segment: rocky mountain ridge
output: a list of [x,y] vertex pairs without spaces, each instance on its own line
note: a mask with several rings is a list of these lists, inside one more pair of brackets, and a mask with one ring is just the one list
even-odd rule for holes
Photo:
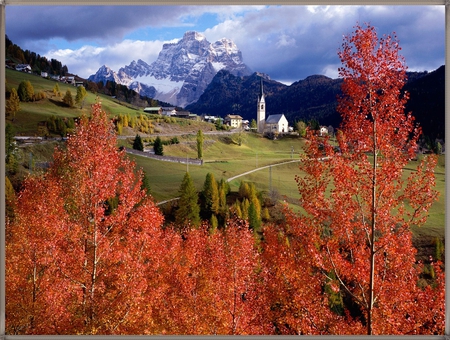
[[95,74],[90,76],[88,80],[95,82],[101,81],[105,83],[109,80],[136,90],[140,95],[150,97],[182,107],[196,102],[219,70],[227,70],[236,76],[242,76],[249,75],[252,71],[244,64],[242,54],[233,41],[226,38],[211,43],[199,32],[189,31],[184,34],[182,39],[175,43],[164,44],[156,61],[150,64],[142,60],[133,61],[128,65],[121,68],[116,72],[104,65]]

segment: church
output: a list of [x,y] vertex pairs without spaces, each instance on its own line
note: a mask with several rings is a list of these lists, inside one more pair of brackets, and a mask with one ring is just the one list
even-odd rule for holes
[[261,76],[260,91],[258,96],[257,109],[257,132],[262,134],[279,133],[288,133],[288,122],[284,114],[269,115],[266,120],[266,106],[264,93],[263,86],[263,80]]

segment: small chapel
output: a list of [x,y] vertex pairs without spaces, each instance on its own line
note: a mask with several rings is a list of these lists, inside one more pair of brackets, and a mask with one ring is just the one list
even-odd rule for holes
[[288,122],[284,114],[269,115],[266,120],[266,106],[263,85],[263,79],[261,76],[260,88],[260,92],[258,96],[257,107],[257,132],[262,134],[277,133],[288,133]]

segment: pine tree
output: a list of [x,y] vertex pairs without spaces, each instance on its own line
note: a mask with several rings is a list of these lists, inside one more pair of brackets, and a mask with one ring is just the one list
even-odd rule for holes
[[203,190],[204,205],[205,211],[209,214],[213,213],[214,214],[218,214],[219,210],[219,191],[217,183],[212,173],[208,173],[205,180]]
[[163,146],[161,138],[159,136],[155,139],[154,144],[154,149],[155,155],[158,155],[163,156]]
[[139,134],[137,134],[134,140],[133,145],[133,149],[140,151],[144,151],[144,145],[142,139]]
[[54,87],[53,88],[53,94],[56,96],[60,96],[60,89],[58,83],[56,82]]
[[190,225],[196,227],[200,226],[200,207],[198,203],[198,194],[191,177],[187,171],[182,182],[179,190],[180,194],[180,197],[178,201],[178,208],[175,214],[175,222],[178,229],[182,230]]

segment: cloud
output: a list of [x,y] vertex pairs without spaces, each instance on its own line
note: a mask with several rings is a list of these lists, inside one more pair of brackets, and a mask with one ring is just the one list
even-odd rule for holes
[[164,41],[139,41],[125,40],[118,43],[104,47],[96,47],[87,45],[75,50],[67,49],[52,50],[44,54],[49,58],[53,58],[59,60],[64,60],[64,64],[70,65],[69,71],[78,75],[86,78],[95,73],[104,64],[117,72],[122,67],[129,64],[131,61],[140,59],[149,63],[155,60],[162,48]]
[[444,63],[445,49],[445,6],[291,6],[91,6],[72,6],[38,7],[8,6],[6,13],[6,27],[9,38],[20,46],[60,60],[69,67],[69,71],[85,76],[105,63],[115,70],[134,60],[141,59],[149,63],[155,60],[165,41],[180,38],[186,30],[196,30],[203,33],[211,43],[224,37],[232,39],[241,51],[245,62],[252,70],[267,73],[274,79],[293,82],[314,74],[335,75],[340,63],[336,53],[342,42],[343,35],[351,33],[356,23],[371,23],[380,35],[396,32],[408,66],[412,70],[434,70]]
[[[249,12],[247,15],[223,22],[205,31],[208,39],[216,39],[220,36],[226,36],[234,40],[243,53],[244,61],[255,71],[265,72],[275,79],[289,79],[293,81],[302,79],[312,74],[323,74],[336,77],[339,64],[337,51],[343,40],[343,36],[351,33],[357,23],[369,23],[377,28],[379,35],[396,32],[403,50],[407,63],[411,69],[435,69],[444,63],[444,27],[445,23],[443,6],[335,6],[274,6],[263,8],[256,12]],[[333,66],[336,70],[332,71]]]

